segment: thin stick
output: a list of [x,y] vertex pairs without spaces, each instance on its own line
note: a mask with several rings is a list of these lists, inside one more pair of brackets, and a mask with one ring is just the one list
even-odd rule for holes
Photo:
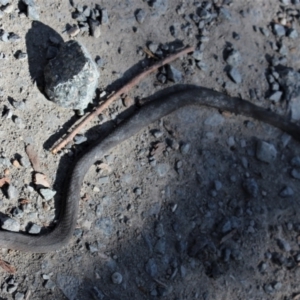
[[159,68],[175,60],[183,55],[187,54],[194,51],[196,49],[193,47],[188,47],[156,63],[138,75],[130,81],[110,97],[102,104],[97,107],[94,111],[90,113],[86,116],[80,122],[57,146],[52,149],[52,153],[55,154],[64,147],[70,142],[71,142],[77,133],[81,131],[81,129],[85,127],[91,120],[97,116],[107,108],[110,104],[116,100],[122,95],[128,93],[128,91],[138,84],[142,80],[151,73],[155,71]]

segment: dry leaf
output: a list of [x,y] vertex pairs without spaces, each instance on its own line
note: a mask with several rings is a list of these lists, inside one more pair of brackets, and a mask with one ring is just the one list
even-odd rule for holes
[[163,153],[163,152],[165,149],[165,144],[163,143],[157,143],[157,145],[156,143],[150,153],[151,156],[158,156]]
[[11,274],[14,274],[16,271],[15,267],[14,267],[8,263],[0,259],[0,267],[1,267],[7,272]]
[[10,182],[10,180],[6,177],[4,177],[0,179],[0,188],[4,186],[5,184],[9,184]]
[[30,200],[26,199],[20,199],[19,202],[19,204],[23,204],[22,205],[30,203]]
[[104,163],[100,163],[98,166],[99,168],[106,171],[110,173],[112,170],[110,166],[108,164]]
[[31,163],[33,168],[36,172],[40,172],[41,168],[40,169],[40,164],[38,156],[32,145],[28,145],[25,150]]
[[16,160],[13,160],[12,165],[13,163],[13,166],[17,168],[21,168],[21,166],[18,160],[14,159]]
[[81,199],[83,201],[88,201],[90,198],[88,194],[86,192]]
[[129,107],[133,105],[135,103],[134,99],[130,98],[132,97],[126,96],[124,100],[123,98],[123,103],[125,107]]
[[7,167],[4,171],[4,175],[7,176],[10,174],[10,171]]
[[47,177],[42,173],[35,173],[34,176],[34,182],[36,185],[40,185],[44,187],[48,187],[49,189],[50,185],[47,180]]
[[29,300],[31,295],[31,290],[27,290],[27,292],[26,292],[24,300]]
[[220,244],[221,244],[225,242],[229,239],[230,239],[236,234],[237,230],[235,229],[233,229],[233,230],[224,236],[223,237],[220,242]]

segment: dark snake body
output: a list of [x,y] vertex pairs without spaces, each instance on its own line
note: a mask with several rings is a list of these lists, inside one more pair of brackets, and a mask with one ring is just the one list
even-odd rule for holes
[[146,126],[178,109],[187,106],[201,106],[210,107],[246,116],[265,122],[278,128],[284,131],[296,139],[300,141],[300,127],[284,118],[272,112],[239,98],[233,98],[221,93],[208,89],[200,87],[190,87],[185,90],[172,93],[148,103],[143,106],[139,111],[126,121],[120,124],[113,132],[90,149],[76,164],[70,176],[66,197],[61,204],[60,216],[57,224],[53,230],[48,233],[39,235],[30,235],[5,231],[0,231],[0,247],[36,253],[44,253],[57,250],[66,245],[67,245],[73,234],[76,225],[80,195],[81,186],[85,175],[88,171],[91,165],[96,161],[102,159],[104,155],[113,148],[136,134]]

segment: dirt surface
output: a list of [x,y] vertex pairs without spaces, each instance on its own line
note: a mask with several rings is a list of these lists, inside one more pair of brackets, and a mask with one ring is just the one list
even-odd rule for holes
[[[69,245],[53,253],[43,254],[31,254],[3,249],[1,258],[16,268],[16,273],[11,275],[0,269],[1,299],[154,299],[299,299],[300,257],[299,183],[300,151],[299,143],[275,128],[254,120],[211,109],[185,108],[144,129],[138,134],[116,148],[100,162],[96,162],[86,175],[82,188],[78,226]],[[276,67],[290,67],[297,73],[300,62],[299,38],[291,34],[292,27],[300,33],[299,25],[300,5],[278,0],[202,1],[187,0],[151,1],[130,0],[116,1],[37,1],[40,21],[31,21],[26,14],[26,4],[12,0],[12,9],[2,6],[4,12],[0,22],[2,31],[17,34],[21,40],[4,42],[0,41],[1,62],[0,78],[2,118],[0,128],[2,157],[0,171],[4,177],[4,170],[18,193],[8,198],[7,186],[2,187],[1,208],[1,221],[8,215],[20,223],[20,231],[28,231],[33,223],[45,228],[54,224],[65,187],[64,181],[77,158],[96,140],[108,133],[124,119],[134,113],[138,106],[125,107],[122,98],[81,133],[88,139],[84,143],[69,146],[54,157],[49,150],[79,118],[71,109],[62,108],[48,100],[43,93],[43,74],[53,37],[60,43],[74,38],[82,43],[96,61],[101,57],[103,65],[99,64],[100,79],[94,102],[96,106],[102,91],[110,94],[154,61],[142,49],[156,45],[169,45],[169,50],[153,54],[159,58],[190,44],[198,47],[203,54],[200,63],[191,54],[171,64],[183,75],[178,82],[160,83],[159,74],[165,74],[165,70],[161,70],[146,79],[127,95],[137,103],[149,102],[167,88],[173,90],[179,84],[199,85],[239,97],[297,120],[300,114],[297,84],[289,85],[276,77]],[[97,38],[83,31],[71,38],[69,28],[78,22],[72,18],[78,4],[92,8],[97,4],[108,11],[109,23],[100,25],[101,35]],[[31,165],[18,163],[27,157],[24,147],[29,144],[33,145],[39,156],[42,171],[48,178],[50,188],[58,192],[49,202],[42,197],[33,182]],[[228,58],[234,49],[240,53],[239,61],[230,65]],[[237,69],[241,78],[235,84],[228,74],[232,68]],[[273,32],[276,23],[284,25],[285,35],[280,37]],[[205,5],[210,16],[215,14],[215,19],[208,22],[202,15]],[[136,16],[141,10],[146,14],[143,23],[138,22]],[[285,86],[295,89],[292,99],[288,99]],[[261,141],[266,142],[262,157],[258,154]],[[277,88],[281,93],[279,99],[272,97]],[[200,20],[205,20],[204,29],[198,29]],[[92,103],[85,111],[92,111]]]

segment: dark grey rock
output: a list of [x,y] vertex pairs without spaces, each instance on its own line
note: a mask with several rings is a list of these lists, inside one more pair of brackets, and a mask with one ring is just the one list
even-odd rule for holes
[[179,34],[179,24],[177,23],[174,24],[170,26],[170,31],[171,35],[175,38],[177,38]]
[[[38,21],[40,19],[39,15],[39,11],[38,7],[34,4],[32,5],[28,5],[27,8],[27,17],[32,20],[34,21]],[[32,2],[34,1],[29,1]]]
[[78,145],[79,144],[83,143],[87,141],[87,137],[86,137],[83,135],[76,135],[74,138],[74,143]]
[[23,210],[18,207],[16,207],[13,209],[12,216],[18,218],[22,218],[24,214]]
[[[77,295],[80,287],[81,281],[79,278],[72,276],[71,276],[59,274],[57,276],[57,285],[59,288],[63,293],[68,300],[74,300],[78,299]],[[94,298],[97,299],[103,299],[104,295],[103,296],[102,298]]]
[[0,40],[3,42],[8,42],[9,40],[9,33],[5,31],[1,30],[0,33]]
[[165,234],[163,224],[161,223],[157,223],[155,227],[155,236],[159,238],[160,238],[164,237]]
[[25,296],[24,293],[17,292],[14,297],[15,300],[23,300]]
[[174,83],[178,83],[182,81],[182,73],[174,67],[172,65],[168,65],[167,70],[167,74],[168,80],[170,80],[174,82]]
[[231,21],[232,19],[232,17],[230,11],[226,8],[225,7],[221,7],[219,11],[219,16],[222,20],[226,20]]
[[246,193],[253,197],[257,197],[258,195],[258,185],[255,179],[253,178],[247,178],[243,183],[243,187]]
[[114,284],[121,284],[123,279],[122,275],[118,272],[116,272],[112,274],[111,279]]
[[98,67],[101,68],[104,66],[104,60],[102,58],[98,57],[95,61]]
[[280,68],[280,70],[278,70],[278,72],[280,76],[278,80],[280,85],[282,88],[284,92],[285,100],[289,101],[300,96],[300,73],[295,71],[291,68]]
[[277,155],[277,151],[273,144],[268,143],[264,141],[258,141],[256,147],[256,156],[259,160],[267,163],[271,163],[275,161]]
[[166,13],[168,8],[168,0],[149,0],[148,2],[151,7],[155,10],[157,16],[160,16]]
[[[279,84],[277,83],[273,83],[271,87],[272,91],[279,91]],[[279,98],[278,102],[280,100]],[[280,97],[281,99],[281,96]]]
[[197,63],[197,67],[201,70],[205,72],[208,71],[208,67],[206,63],[200,61],[198,62]]
[[300,167],[300,156],[296,156],[294,157],[293,157],[291,161],[291,165],[295,167]]
[[7,287],[7,293],[12,294],[17,290],[18,286],[17,284],[11,284],[9,283]]
[[219,180],[215,180],[214,183],[214,187],[216,191],[217,191],[221,190],[222,186],[222,184]]
[[36,224],[32,224],[29,230],[28,229],[28,233],[33,234],[39,234],[41,230],[41,227],[40,226]]
[[289,52],[288,47],[287,49],[286,45],[282,44],[281,45],[279,49],[279,53],[284,56],[287,56]]
[[99,38],[101,35],[100,22],[98,20],[94,20],[90,18],[89,19],[89,23],[91,35],[96,38]]
[[270,31],[266,28],[260,28],[261,33],[265,36],[268,37],[270,36]]
[[148,44],[148,46],[149,50],[154,54],[155,54],[159,47],[159,44],[151,42]]
[[157,79],[159,82],[163,84],[166,83],[167,79],[167,78],[164,74],[160,73],[159,75],[158,73]]
[[203,59],[203,52],[199,50],[195,50],[192,55],[192,56],[195,60],[200,61]]
[[169,295],[173,292],[173,287],[171,286],[159,286],[157,290],[158,290],[158,296],[161,297],[165,297]]
[[11,165],[11,163],[9,159],[5,157],[1,157],[0,160],[0,165],[6,167],[10,167]]
[[280,0],[281,4],[285,6],[290,5],[291,4],[290,0]]
[[233,49],[229,54],[226,60],[227,63],[231,66],[235,67],[241,64],[242,62],[242,58],[239,51]]
[[52,200],[56,193],[56,191],[46,188],[44,189],[40,189],[39,191],[43,198],[47,201]]
[[18,58],[16,59],[22,60],[27,59],[27,53],[25,53],[20,51],[18,52],[16,57]]
[[291,39],[295,39],[298,38],[298,33],[295,29],[291,28],[292,29],[289,29],[287,34],[289,38],[290,37]]
[[78,228],[77,227],[74,231],[73,235],[78,238],[81,238],[83,233],[83,230]]
[[264,290],[267,294],[271,294],[274,293],[274,289],[271,284],[265,284],[264,286]]
[[224,117],[219,113],[212,113],[204,122],[204,124],[210,126],[214,127],[217,126],[222,125],[224,121]]
[[114,230],[113,222],[112,222],[111,218],[100,218],[95,221],[95,228],[99,230],[106,236],[111,236],[113,234]]
[[13,120],[16,126],[20,129],[24,129],[25,127],[23,120],[21,118],[17,116],[15,116]]
[[147,15],[147,13],[142,9],[140,9],[136,11],[135,16],[138,23],[142,24],[144,22]]
[[69,41],[62,46],[58,54],[54,59],[50,60],[44,71],[45,79],[45,91],[50,100],[61,106],[78,110],[84,110],[91,101],[98,83],[99,74],[96,66],[85,48],[76,41]]
[[154,249],[155,253],[162,255],[164,255],[166,250],[166,240],[164,238],[160,238],[156,243]]
[[198,16],[199,14],[200,19],[205,20],[209,19],[211,17],[211,13],[207,10],[206,9],[202,9],[198,11]]
[[103,176],[105,177],[100,177],[98,180],[99,184],[101,184],[101,185],[110,183],[110,179],[109,176]]
[[32,165],[31,164],[27,156],[23,156],[20,158],[20,162],[23,167],[28,168]]
[[300,181],[300,170],[296,169],[292,169],[291,174],[292,177],[296,179],[299,179]]
[[280,191],[279,195],[280,197],[285,198],[290,197],[294,195],[294,192],[292,188],[288,186],[284,188]]
[[102,8],[104,9],[101,9],[101,24],[105,25],[109,24],[109,19],[108,12],[106,8]]
[[156,263],[154,259],[152,258],[150,258],[145,265],[145,271],[152,277],[156,277],[156,276],[158,272],[157,264]]
[[165,177],[169,171],[170,167],[168,164],[164,163],[161,163],[157,165],[156,168],[155,167],[157,173],[159,177]]
[[185,143],[181,145],[180,148],[181,153],[184,155],[188,154],[190,150],[190,145],[189,143]]
[[240,84],[242,81],[242,77],[240,73],[235,67],[231,67],[228,72],[229,77],[237,84]]
[[14,187],[11,183],[8,187],[7,192],[8,199],[13,200],[18,198],[19,197],[19,193],[16,187]]
[[14,33],[10,33],[8,37],[8,41],[13,42],[19,42],[21,39],[22,38],[18,35]]
[[283,93],[281,91],[277,91],[273,93],[269,96],[269,100],[276,102],[279,102],[281,98]]
[[285,240],[281,239],[277,239],[277,243],[280,249],[286,252],[287,252],[291,251],[291,247],[289,243]]
[[54,290],[54,289],[56,286],[55,282],[50,279],[46,281],[44,285],[45,288],[47,289]]
[[225,234],[226,233],[232,230],[240,227],[241,226],[241,222],[240,219],[234,216],[230,216],[232,217],[225,217],[218,225],[220,231]]
[[[11,0],[0,0],[0,5],[4,6],[10,3]],[[27,0],[25,0],[25,1],[26,1]],[[24,1],[23,0],[23,2],[24,2]]]
[[274,24],[273,29],[274,34],[280,37],[283,36],[285,36],[286,32],[286,31],[285,27],[279,24]]
[[1,217],[1,228],[5,230],[17,232],[20,230],[20,223],[17,221],[13,219],[7,217],[3,217],[2,219]]

